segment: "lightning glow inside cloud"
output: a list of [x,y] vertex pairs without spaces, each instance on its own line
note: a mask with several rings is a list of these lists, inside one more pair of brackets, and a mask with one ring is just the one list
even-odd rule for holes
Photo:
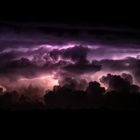
[[[129,40],[129,37],[124,35],[123,39],[115,35],[114,30],[110,31],[112,34],[104,33],[96,34],[96,32],[93,34],[82,32],[78,35],[70,35],[70,33],[66,31],[65,33],[59,36],[54,33],[45,33],[41,31],[32,33],[32,31],[22,31],[18,34],[12,28],[10,32],[4,32],[0,34],[0,78],[0,85],[6,89],[16,89],[19,87],[32,85],[39,86],[46,90],[47,89],[52,89],[54,85],[58,85],[64,77],[72,77],[77,80],[85,79],[88,82],[94,80],[99,81],[100,77],[108,73],[119,74],[125,72],[132,74],[135,82],[140,83],[140,73],[139,69],[140,61],[140,49],[139,45],[140,43],[136,40]],[[114,39],[109,40],[110,36]]]

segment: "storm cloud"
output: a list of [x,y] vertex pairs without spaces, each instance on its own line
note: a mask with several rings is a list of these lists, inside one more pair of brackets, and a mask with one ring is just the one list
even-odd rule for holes
[[[41,85],[43,80],[43,86],[47,89],[47,77],[51,86],[62,81],[66,81],[64,77],[68,77],[74,80],[79,81],[83,79],[87,82],[91,80],[99,80],[103,75],[108,73],[112,74],[116,73],[117,74],[127,72],[131,74],[133,78],[134,83],[139,84],[140,80],[140,73],[139,68],[140,62],[139,58],[140,52],[140,44],[139,39],[140,31],[138,30],[127,28],[95,26],[96,27],[84,26],[74,26],[64,25],[46,24],[48,25],[40,24],[36,25],[30,24],[22,24],[22,26],[17,23],[7,23],[0,26],[1,31],[0,36],[0,78],[1,76],[0,84],[5,86],[6,85],[14,84],[21,81],[25,83],[28,81],[33,84],[35,81]],[[10,82],[7,84],[5,83]]]

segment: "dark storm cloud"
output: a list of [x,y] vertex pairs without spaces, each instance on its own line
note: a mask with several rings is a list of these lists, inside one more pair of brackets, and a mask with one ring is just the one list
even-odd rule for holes
[[[94,73],[100,70],[101,70],[101,65],[97,65],[93,63],[91,63],[87,60],[87,56],[89,49],[82,46],[75,46],[72,48],[52,50],[53,51],[49,52],[44,48],[38,48],[34,50],[30,50],[30,49],[24,52],[20,51],[19,51],[1,52],[0,57],[2,61],[0,61],[0,76],[2,77],[6,77],[10,79],[15,79],[15,80],[20,77],[32,78],[38,75],[43,74],[51,74],[51,72],[56,71],[64,71],[69,73],[78,74],[82,74],[91,72]],[[32,56],[32,59],[28,59],[29,56]],[[62,57],[59,61],[58,56]]]
[[[138,88],[134,88],[137,86],[135,85],[133,85],[133,80],[131,79],[133,79],[131,75],[124,73],[121,75],[116,75],[108,74],[107,76],[103,76],[100,80],[101,82],[108,85],[108,90],[111,90],[123,93],[123,94],[128,93],[132,91],[134,91],[134,89],[138,89],[139,91],[139,86]],[[137,90],[136,92],[138,92]]]
[[30,78],[28,79],[33,78],[41,74],[45,73],[50,75],[53,70],[57,70],[58,66],[47,62],[43,65],[39,66],[36,62],[32,61],[27,58],[19,58],[21,59],[10,60],[4,63],[1,63],[0,68],[0,74],[1,78],[8,78],[10,80],[18,80],[18,78],[23,78],[21,77]]
[[131,45],[131,48],[128,47],[128,45],[121,45],[120,47],[116,44],[115,44],[111,46],[105,45],[95,45],[92,47],[91,45],[91,51],[90,49],[89,56],[87,56],[91,59],[95,59],[99,60],[104,59],[122,59],[126,57],[132,56],[136,56],[135,57],[140,54],[140,49],[138,44],[137,48],[134,48],[134,45]]
[[54,60],[58,59],[59,56],[63,58],[64,59],[70,59],[75,62],[78,63],[87,63],[87,55],[89,51],[89,49],[85,47],[84,48],[81,44],[81,46],[73,46],[75,47],[65,49],[59,50],[56,49],[50,52],[50,56],[54,59],[56,59]]
[[65,75],[64,76],[60,78],[59,83],[61,86],[66,86],[73,90],[79,89],[80,90],[84,90],[85,89],[87,85],[87,81],[84,79],[79,78],[78,76],[76,77],[69,77],[67,74]]
[[15,59],[17,57],[17,53],[12,51],[10,52],[8,52],[0,53],[0,60],[3,60],[1,61],[0,62],[0,63],[4,63],[3,62]]
[[126,60],[128,59],[125,59],[121,60],[102,60],[98,62],[103,66],[104,70],[113,70],[111,71],[116,70],[121,70],[119,71],[126,70],[130,70],[132,68],[133,62],[132,64],[133,60],[128,60],[130,59]]
[[[32,50],[28,49],[27,51],[23,52],[20,50],[20,54],[18,51],[2,52],[1,51],[0,57],[2,61],[0,63],[1,64],[0,69],[0,75],[3,76],[9,76],[9,77],[13,75],[13,77],[20,76],[31,78],[41,73],[48,73],[52,71],[56,71],[59,70],[64,71],[75,74],[94,73],[101,70],[104,71],[104,70],[115,71],[122,71],[127,70],[131,72],[135,75],[137,80],[139,80],[139,74],[140,76],[139,67],[140,63],[139,59],[131,58],[127,58],[120,60],[105,60],[97,61],[93,60],[93,62],[89,62],[87,58],[92,49],[87,48],[82,46],[75,46],[71,48],[61,49],[56,49],[49,52],[48,51],[47,49],[43,48],[38,48],[34,50]],[[32,56],[32,60],[28,59],[29,56]],[[60,60],[57,58],[61,57],[61,59]]]
[[81,46],[76,46],[72,48],[68,48],[67,50],[62,51],[62,56],[65,58],[71,58],[74,62],[79,63],[87,63],[87,54],[89,50],[88,48],[85,48]]
[[129,57],[124,59],[118,60],[104,60],[98,61],[95,63],[102,65],[102,70],[113,72],[118,71],[122,72],[123,71],[127,71],[133,74],[134,77],[137,82],[140,82],[140,69],[139,71],[140,63],[140,59],[138,58],[133,58]]
[[33,69],[37,69],[37,67],[31,63],[28,59],[24,58],[22,58],[18,60],[12,60],[7,62],[0,66],[0,75],[3,77],[9,77],[7,78],[15,77],[15,78],[19,76],[32,77],[30,76],[34,75],[34,71],[36,71]]
[[140,81],[140,68],[139,70],[140,66],[140,60],[138,59],[139,60],[132,61],[131,64],[131,70],[135,78],[139,83]]
[[[13,27],[6,30],[6,26],[0,34],[0,51],[1,49],[0,58],[0,76],[18,76],[33,77],[41,73],[49,73],[52,71],[57,71],[57,70],[79,75],[89,73],[94,73],[101,70],[119,71],[126,70],[131,71],[138,79],[140,74],[139,69],[139,59],[134,59],[112,60],[114,57],[119,58],[131,55],[136,55],[140,52],[139,41],[138,39],[140,32],[132,29],[126,29],[99,27],[90,28],[78,27],[68,27],[54,26],[50,28],[50,25],[46,26],[25,26],[13,25]],[[70,48],[67,48],[67,43],[72,43],[83,45],[76,45]],[[52,45],[50,50],[40,45],[44,44],[50,44]],[[57,46],[54,51],[53,44]],[[64,43],[66,48],[61,48]],[[100,60],[102,59],[112,59],[110,60]],[[99,61],[94,61],[99,58]]]
[[[49,88],[48,84],[53,85],[59,83],[58,92],[52,91],[53,96],[59,97],[59,90],[64,94],[69,93],[73,96],[73,93],[84,94],[84,99],[88,100],[89,105],[91,97],[91,104],[96,104],[97,98],[98,97],[104,98],[110,91],[114,91],[111,93],[131,94],[139,92],[139,86],[133,84],[135,81],[140,82],[140,44],[139,38],[140,32],[139,30],[115,28],[111,27],[110,28],[104,27],[85,27],[79,26],[79,27],[51,25],[25,25],[14,25],[6,29],[6,27],[0,29],[1,30],[0,37],[0,85],[6,88],[7,90],[16,88],[22,95],[19,102],[25,102],[26,98],[25,96],[37,99],[40,93],[44,95],[44,89]],[[2,98],[0,97],[1,101],[11,98],[11,92]],[[108,89],[107,90],[100,86],[103,84],[107,85]],[[93,81],[94,79],[98,80],[101,76],[100,83]],[[101,77],[105,73],[109,73],[108,75]],[[0,88],[0,92],[4,92],[1,86]],[[116,70],[119,74],[115,75]],[[129,73],[121,73],[125,71]],[[42,76],[46,78],[42,80]],[[21,87],[23,83],[25,87]],[[49,80],[48,75],[50,76],[50,82]],[[69,99],[63,101],[67,102]],[[8,99],[6,103],[10,102]],[[78,90],[84,90],[82,91],[76,91]],[[30,83],[34,86],[28,84]]]
[[120,48],[131,48],[133,45],[133,48],[139,48],[139,43],[140,43],[139,39],[140,31],[135,29],[110,27],[97,26],[93,27],[85,26],[79,26],[59,25],[52,24],[42,25],[36,24],[17,25],[13,23],[9,23],[4,26],[0,27],[1,31],[0,36],[0,48],[4,46],[7,47],[18,47],[18,45],[29,46],[43,44],[53,44],[60,45],[68,43],[72,41],[73,42],[77,42],[83,44],[90,44],[95,45],[99,44],[102,45],[106,45],[109,47],[111,47],[115,45],[119,47]]
[[56,60],[60,57],[59,56],[65,60],[66,59],[70,59],[75,63],[73,64],[69,64],[63,67],[63,69],[69,72],[80,74],[84,73],[93,72],[93,73],[97,71],[101,70],[101,66],[99,65],[93,64],[95,63],[90,63],[87,59],[88,52],[91,50],[88,48],[86,48],[82,46],[74,46],[76,47],[60,50],[61,51],[57,50],[52,50],[54,51],[50,52],[50,56],[54,59]]
[[101,65],[89,64],[71,64],[69,65],[64,67],[64,71],[65,69],[66,71],[78,74],[90,73],[88,72],[94,73],[101,70]]

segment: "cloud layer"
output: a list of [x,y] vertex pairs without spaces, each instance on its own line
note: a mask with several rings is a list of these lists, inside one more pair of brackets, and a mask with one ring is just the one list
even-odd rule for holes
[[[41,24],[39,25],[25,24],[23,25],[13,24],[9,24],[0,26],[1,31],[0,36],[0,78],[1,76],[0,84],[7,87],[8,86],[13,87],[27,83],[31,83],[32,84],[40,82],[42,86],[46,89],[49,84],[47,83],[47,77],[51,77],[48,81],[52,81],[51,86],[54,83],[58,83],[66,77],[74,78],[77,81],[83,79],[87,82],[91,80],[99,80],[103,74],[111,73],[110,74],[127,72],[132,75],[135,83],[139,84],[140,80],[140,76],[139,67],[140,63],[139,56],[140,55],[139,38],[140,31],[133,29],[110,27],[105,27],[99,26],[93,27],[83,26],[75,27],[64,25],[45,25]],[[43,82],[45,78],[46,82]]]

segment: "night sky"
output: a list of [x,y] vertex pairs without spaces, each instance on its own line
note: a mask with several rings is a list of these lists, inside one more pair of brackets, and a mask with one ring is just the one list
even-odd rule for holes
[[[48,94],[56,88],[53,87],[65,87],[65,85],[69,85],[75,91],[83,91],[91,94],[90,86],[100,87],[99,91],[104,93],[103,95],[113,92],[112,94],[116,94],[116,92],[123,94],[127,92],[131,94],[134,92],[139,94],[140,76],[140,68],[139,70],[140,62],[140,28],[138,20],[131,15],[116,16],[114,13],[113,17],[109,15],[91,14],[87,16],[82,14],[78,15],[71,15],[65,16],[61,14],[54,15],[44,14],[44,12],[38,15],[34,13],[29,14],[28,12],[17,15],[14,13],[9,16],[8,14],[1,16],[0,23],[0,78],[1,96],[8,95],[16,92],[18,95],[17,101],[13,101],[20,103],[21,98],[28,96],[31,101],[38,100],[43,104],[42,98]],[[1,99],[4,103],[4,108],[8,103],[5,97]],[[66,95],[70,90],[64,90]],[[93,93],[97,91],[93,89]]]

